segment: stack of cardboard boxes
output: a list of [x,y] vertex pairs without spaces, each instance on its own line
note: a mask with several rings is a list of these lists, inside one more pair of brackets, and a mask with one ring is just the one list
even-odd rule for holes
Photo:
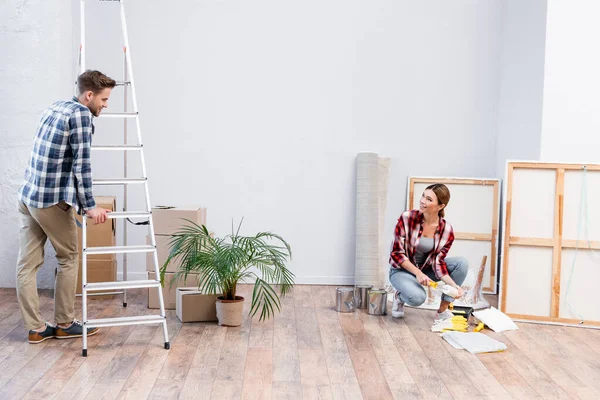
[[[117,280],[117,263],[115,254],[87,255],[87,282],[105,282]],[[115,246],[116,240],[115,233],[116,223],[116,219],[109,219],[103,224],[94,225],[93,221],[87,219],[86,242],[87,247],[111,246]],[[81,295],[82,291],[82,229],[78,229],[79,266],[76,293]],[[97,206],[112,211],[116,211],[116,198],[113,196],[95,196]],[[104,295],[100,296],[91,296],[90,299],[107,298],[112,298],[112,295]],[[76,215],[80,224],[82,222],[81,215]]]
[[[163,266],[169,254],[169,243],[171,239],[171,235],[185,226],[190,224],[189,220],[199,225],[206,224],[206,208],[201,208],[156,207],[152,209],[159,267]],[[189,274],[186,280],[180,279],[172,283],[175,273],[179,267],[177,260],[172,260],[166,271],[162,291],[166,309],[176,309],[177,287],[198,287],[198,274]],[[159,308],[158,294],[156,289],[150,287],[148,295],[148,308]],[[154,263],[152,253],[148,253],[146,263],[146,267],[148,274],[148,279],[154,279]],[[150,237],[147,237],[147,243],[150,244]]]
[[[215,303],[217,296],[201,294],[197,289],[198,285],[198,274],[189,274],[186,280],[180,279],[172,283],[174,277],[179,268],[179,260],[173,260],[169,265],[165,274],[165,283],[162,291],[166,309],[178,310],[176,312],[182,322],[205,321],[216,321]],[[169,254],[169,243],[174,233],[189,224],[188,219],[199,225],[206,225],[206,208],[196,208],[157,207],[152,209],[157,249],[159,268],[164,264]],[[87,282],[98,282],[117,281],[117,262],[115,254],[87,255]],[[87,247],[116,246],[116,219],[108,219],[106,223],[95,225],[88,219],[86,241]],[[95,196],[97,206],[112,211],[116,211],[116,198],[112,196]],[[82,294],[82,230],[78,229],[79,269],[77,285],[77,293]],[[148,288],[148,308],[159,309],[158,291],[154,288]],[[155,279],[153,253],[147,253],[146,264],[148,279]],[[112,295],[90,296],[90,298],[112,298]],[[151,245],[151,239],[147,235],[147,243]],[[76,216],[80,223],[82,216]]]

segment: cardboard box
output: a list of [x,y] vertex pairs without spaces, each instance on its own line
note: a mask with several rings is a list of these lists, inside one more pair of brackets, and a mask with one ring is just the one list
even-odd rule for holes
[[176,313],[181,322],[194,322],[217,321],[216,308],[216,300],[219,295],[211,295],[203,294],[195,287],[179,287],[176,292]]
[[[116,219],[109,219],[103,224],[95,225],[92,220],[87,219],[86,242],[87,247],[93,247],[114,246],[116,243],[115,233],[116,229]],[[116,211],[116,197],[112,196],[96,196],[95,198],[97,206],[112,211]],[[103,254],[99,255],[89,255],[87,260],[111,260],[114,255],[108,254]],[[78,228],[78,244],[79,258],[82,258],[82,228]],[[80,224],[82,222],[81,215],[76,215],[76,217]]]
[[158,206],[152,209],[152,216],[155,234],[166,235],[170,235],[181,229],[183,227],[190,224],[185,219],[190,220],[199,225],[206,225],[206,208],[189,208],[165,206]]
[[[175,273],[165,273],[165,278],[164,287],[161,288],[165,304],[165,309],[176,309],[176,291],[178,287],[197,287],[198,283],[198,274],[189,274],[184,283],[181,278],[178,282],[174,282],[172,288],[170,285]],[[148,308],[153,309],[159,309],[159,304],[158,293],[156,288],[148,288]],[[154,272],[148,272],[148,279],[154,279]]]
[[[158,262],[159,266],[159,270],[163,266],[167,259],[170,251],[169,246],[172,236],[168,235],[163,235],[155,234],[156,241]],[[181,264],[179,256],[169,263],[166,272],[177,272]],[[147,253],[146,258],[146,270],[153,273],[154,269],[153,253]],[[151,246],[151,239],[148,234],[146,237],[146,244]],[[214,233],[210,231],[210,236],[214,238]]]
[[[155,235],[156,240],[157,254],[159,266],[159,270],[163,266],[167,259],[169,254],[169,249],[168,245],[172,237],[168,235]],[[147,253],[146,260],[146,270],[150,272],[150,271],[154,271],[153,253]],[[178,270],[180,263],[177,257],[176,259],[172,260],[167,268],[167,272],[175,272]],[[151,245],[151,239],[149,235],[146,238],[146,244]]]
[[[111,254],[112,258],[108,260],[87,260],[87,283],[96,282],[109,282],[117,280],[117,261],[115,256]],[[82,260],[79,258],[79,264],[77,282],[76,291],[77,295],[82,293]],[[114,297],[114,295],[107,295],[95,296],[89,296],[89,299],[109,299]],[[90,293],[101,293],[99,292],[87,292]]]

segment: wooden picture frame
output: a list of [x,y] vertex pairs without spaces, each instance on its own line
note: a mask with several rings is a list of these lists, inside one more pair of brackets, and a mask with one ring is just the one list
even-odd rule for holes
[[600,184],[600,164],[574,164],[520,161],[507,161],[504,203],[502,269],[499,302],[499,309],[515,320],[587,327],[600,327],[600,308],[595,306],[594,293],[594,284],[600,277],[600,268],[597,261],[589,258],[594,255],[591,250],[600,250],[600,223],[597,228],[592,225],[591,238],[580,237],[583,205],[585,200],[592,205],[593,221],[600,215],[593,207],[600,199],[600,185],[590,185],[590,191],[584,195],[583,188],[587,186],[590,179]]
[[[498,179],[476,178],[423,177],[408,176],[407,210],[416,209],[420,195],[420,191],[430,184],[439,183],[447,185],[451,193],[451,199],[447,207],[447,218],[454,228],[455,241],[448,256],[461,255],[467,257],[472,268],[479,265],[483,256],[487,256],[487,264],[483,277],[484,282],[483,293],[490,294],[498,294],[497,280],[498,274],[499,227],[500,182]],[[478,207],[464,204],[470,195],[477,198],[488,206]],[[469,223],[468,218],[476,218],[480,223]],[[470,228],[462,231],[462,226]],[[474,225],[475,229],[469,229]]]

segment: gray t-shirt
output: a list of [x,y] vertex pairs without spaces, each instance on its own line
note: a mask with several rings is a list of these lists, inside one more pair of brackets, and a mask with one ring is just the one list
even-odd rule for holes
[[429,254],[433,250],[434,240],[435,239],[424,237],[423,236],[419,239],[419,243],[417,247],[415,255],[415,259],[417,266],[421,266],[426,260]]

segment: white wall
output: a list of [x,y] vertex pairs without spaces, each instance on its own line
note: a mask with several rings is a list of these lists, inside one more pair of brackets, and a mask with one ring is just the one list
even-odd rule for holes
[[[0,4],[0,144],[0,227],[0,287],[15,287],[15,268],[18,251],[18,215],[16,211],[16,192],[22,181],[34,134],[42,112],[48,105],[60,98],[68,98],[72,92],[73,72],[72,65],[69,61],[74,50],[71,46],[72,34],[71,30],[72,16],[69,1],[31,1],[3,0]],[[53,283],[55,261],[52,248],[48,246],[46,256],[49,266],[41,270],[37,280],[41,287],[47,287]]]
[[541,145],[541,159],[545,161],[586,162],[600,162],[598,151],[600,144],[600,54],[596,51],[600,28],[598,21],[600,17],[600,3],[592,0],[550,0],[548,6],[544,94],[543,129]]
[[[178,1],[153,5],[141,0],[127,1],[131,44],[153,204],[194,204],[208,207],[208,227],[220,235],[229,231],[232,219],[245,218],[243,233],[251,234],[263,229],[279,233],[291,243],[295,256],[291,266],[299,283],[352,283],[354,266],[355,156],[360,151],[373,151],[392,158],[387,220],[390,237],[398,215],[404,210],[407,175],[494,176],[498,91],[502,17],[500,1],[427,2],[314,0],[290,3],[277,1]],[[119,31],[110,32],[114,22],[107,19],[118,7],[116,2],[91,2],[96,17],[88,20],[88,67],[98,68],[119,79],[121,72]],[[98,121],[95,143],[113,143],[120,139],[121,125]],[[95,176],[109,176],[123,170],[118,160],[98,157],[94,161]],[[17,241],[11,238],[9,247],[2,244],[2,267],[7,269],[15,263]],[[43,87],[46,103],[61,93],[51,91],[55,85],[69,91],[69,83],[58,81]],[[29,129],[19,129],[19,140],[29,139],[37,123],[29,117]],[[14,235],[16,225],[12,209],[2,213]],[[116,88],[110,106],[115,112],[122,103]],[[25,167],[23,158],[14,163],[15,177]],[[16,66],[26,65],[31,56],[22,55]],[[141,242],[146,232],[140,229],[132,238]],[[2,202],[13,202],[14,194],[7,191]],[[139,273],[145,270],[143,263],[131,266]],[[13,120],[7,130],[24,126]],[[62,65],[59,60],[52,60],[57,69]]]
[[496,148],[496,177],[504,178],[507,159],[538,160],[540,156],[540,149],[542,125],[542,112],[544,77],[544,59],[547,0],[505,0],[503,4],[503,18],[498,109],[498,124]]

